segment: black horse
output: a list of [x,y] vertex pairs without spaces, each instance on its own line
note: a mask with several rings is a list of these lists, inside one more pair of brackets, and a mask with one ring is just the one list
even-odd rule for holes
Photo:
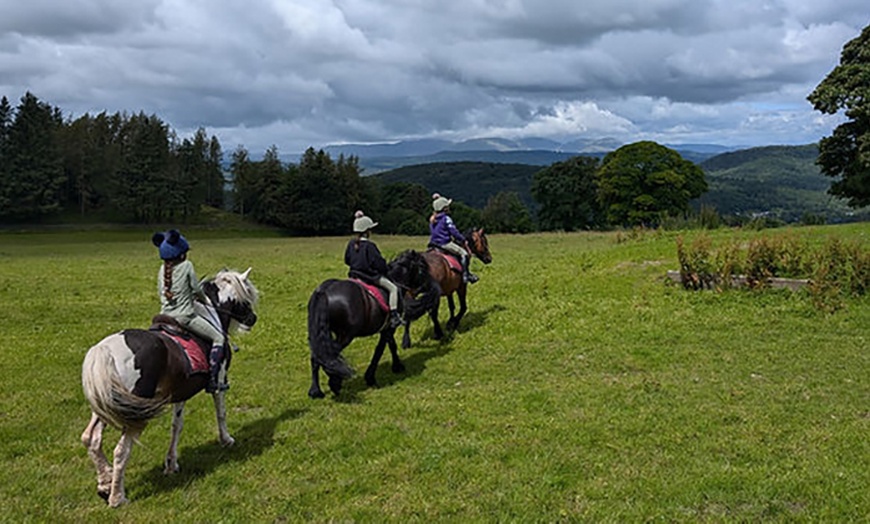
[[[375,372],[387,344],[391,349],[393,373],[404,372],[404,366],[399,358],[394,336],[395,328],[389,327],[389,312],[384,310],[375,297],[359,283],[352,280],[329,279],[320,284],[311,295],[308,305],[308,333],[312,374],[312,383],[308,393],[310,398],[321,398],[325,396],[320,387],[319,372],[321,366],[327,375],[330,390],[336,395],[340,393],[343,381],[353,375],[353,370],[339,354],[355,338],[380,334],[372,359],[364,375],[367,385],[376,388]],[[419,252],[409,250],[402,253],[388,264],[388,278],[398,285],[402,291],[405,320],[419,318],[437,304],[440,291],[434,286],[425,260]]]
[[[455,267],[450,264],[450,259],[455,259],[454,255],[435,248],[430,248],[423,255],[427,263],[430,274],[441,295],[447,298],[449,317],[446,326],[448,330],[457,330],[461,320],[467,311],[467,303],[466,299],[468,284],[463,281],[457,259]],[[485,264],[490,264],[492,260],[488,241],[483,228],[472,228],[465,233],[471,253]],[[433,339],[438,340],[443,339],[444,333],[438,319],[439,309],[439,301],[435,301],[434,305],[429,310],[429,315],[433,323]],[[415,319],[406,318],[402,347],[406,349],[411,347],[410,330],[410,321]],[[459,310],[455,313],[454,293],[458,296]]]

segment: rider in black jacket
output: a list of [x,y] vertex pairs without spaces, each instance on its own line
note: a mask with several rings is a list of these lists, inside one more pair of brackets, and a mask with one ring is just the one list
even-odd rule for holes
[[398,297],[399,289],[392,281],[387,278],[387,264],[376,245],[370,239],[370,232],[378,224],[361,211],[356,211],[353,226],[354,236],[348,243],[345,254],[345,262],[349,267],[349,277],[363,280],[382,287],[388,291],[388,301],[390,309],[390,328],[397,328],[402,321],[398,311]]

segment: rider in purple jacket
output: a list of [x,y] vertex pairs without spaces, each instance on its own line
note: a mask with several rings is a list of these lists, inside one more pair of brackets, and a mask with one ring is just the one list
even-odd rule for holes
[[440,248],[458,256],[463,269],[463,282],[476,283],[480,279],[469,271],[470,258],[470,251],[467,240],[458,230],[449,214],[452,201],[435,192],[433,196],[433,213],[430,219],[430,236],[429,245]]

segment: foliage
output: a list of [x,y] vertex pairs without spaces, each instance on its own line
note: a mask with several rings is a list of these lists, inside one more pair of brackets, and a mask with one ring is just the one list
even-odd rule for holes
[[100,114],[93,116],[87,114],[70,121],[64,121],[60,111],[27,92],[14,112],[5,98],[0,101],[0,220],[7,222],[31,222],[58,217],[69,218],[72,210],[78,211],[80,218],[112,215],[114,220],[148,223],[168,221],[188,223],[204,205],[219,207],[224,203],[224,185],[221,146],[215,137],[208,138],[201,128],[192,139],[184,139],[179,143],[171,129],[155,115]]
[[823,138],[820,144],[818,162],[824,174],[835,179],[831,184],[830,193],[845,198],[852,207],[870,206],[870,26],[866,26],[860,35],[844,45],[838,64],[807,98],[816,110],[826,114],[835,114],[842,110],[847,120],[835,128],[831,136]]
[[556,163],[535,173],[530,192],[541,207],[538,213],[539,228],[545,231],[556,230],[571,231],[594,228],[603,224],[603,215],[598,199],[595,178],[598,161],[596,157],[578,156],[562,162]]
[[5,98],[0,103],[0,119],[2,132],[0,144],[0,163],[3,167],[0,185],[0,220],[13,220],[34,219],[60,210],[62,197],[60,191],[64,181],[62,161],[57,139],[62,122],[58,111],[48,104],[42,102],[29,92],[23,96],[12,117],[11,108]]
[[[619,244],[614,233],[490,235],[495,262],[475,267],[482,280],[469,291],[470,312],[461,331],[442,343],[432,341],[427,323],[414,324],[415,347],[402,355],[408,371],[394,376],[387,361],[378,370],[379,389],[367,389],[361,376],[350,380],[344,397],[314,402],[306,396],[310,375],[305,325],[308,297],[321,280],[343,275],[344,238],[293,238],[186,229],[198,273],[205,277],[224,267],[253,268],[252,277],[261,292],[260,320],[251,333],[233,340],[242,347],[232,358],[227,425],[238,443],[230,449],[217,445],[212,400],[203,394],[189,400],[179,449],[180,473],[168,477],[162,473],[171,420],[168,415],[150,424],[134,448],[125,479],[132,504],[113,511],[95,494],[95,472],[78,438],[89,416],[79,383],[85,350],[106,335],[128,327],[146,327],[157,306],[153,277],[158,264],[148,229],[134,230],[0,235],[0,314],[4,319],[4,357],[0,363],[0,505],[8,522],[648,522],[854,522],[864,520],[870,509],[867,399],[870,368],[866,345],[870,313],[867,298],[842,297],[845,306],[832,314],[820,313],[804,293],[687,293],[661,282],[664,269],[675,265],[674,233],[653,231]],[[867,224],[793,229],[813,243],[831,235],[866,243]],[[424,237],[379,237],[378,243],[387,258],[426,241]],[[343,353],[359,370],[371,357],[375,339],[357,339]],[[716,244],[753,238],[755,233],[722,229],[705,233]],[[107,429],[103,443],[109,456],[119,432]]]
[[712,205],[731,222],[738,216],[745,222],[756,216],[768,216],[784,222],[792,223],[800,221],[808,214],[821,217],[827,222],[853,221],[870,218],[870,212],[862,212],[849,208],[844,200],[827,194],[830,183],[821,175],[815,161],[818,156],[818,144],[801,146],[772,146],[748,149],[722,154],[704,161],[702,165],[711,190],[694,201],[696,205]]
[[708,237],[702,235],[695,238],[690,246],[686,246],[683,237],[677,237],[677,253],[683,285],[689,289],[725,289],[731,287],[733,277],[740,276],[750,288],[766,288],[771,278],[805,279],[809,281],[809,291],[817,308],[827,311],[832,311],[842,307],[844,297],[865,295],[870,287],[870,251],[859,242],[830,237],[822,244],[813,244],[806,238],[788,234],[773,236],[760,236],[727,243],[714,250]]
[[624,146],[605,156],[596,174],[599,200],[610,223],[620,225],[658,225],[663,217],[682,214],[688,210],[689,201],[700,196],[708,189],[702,169],[691,162],[685,160],[675,151],[650,141],[643,141]]
[[458,162],[446,163],[442,162],[404,167],[366,177],[378,180],[384,184],[400,182],[422,185],[430,193],[438,192],[477,209],[483,209],[490,198],[503,191],[516,192],[525,206],[534,212],[535,204],[529,191],[534,174],[539,170],[541,166],[521,164],[506,164],[478,162]]
[[499,233],[530,233],[533,229],[533,224],[527,208],[521,202],[516,192],[501,192],[490,198],[480,215],[482,224],[488,232]]

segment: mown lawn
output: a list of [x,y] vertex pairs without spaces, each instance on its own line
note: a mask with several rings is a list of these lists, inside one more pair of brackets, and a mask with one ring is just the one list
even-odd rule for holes
[[[158,306],[154,283],[159,262],[148,231],[21,234],[0,234],[0,317],[5,341],[0,371],[0,520],[15,522],[87,522],[512,521],[516,522],[761,521],[867,521],[870,517],[870,304],[867,297],[846,299],[845,307],[832,314],[816,310],[807,292],[688,292],[665,282],[665,271],[676,268],[676,233],[587,233],[489,237],[495,262],[487,266],[474,262],[482,281],[470,289],[470,311],[458,333],[441,343],[432,340],[428,320],[413,325],[414,347],[401,352],[408,372],[394,376],[387,356],[378,371],[379,389],[366,389],[362,376],[376,339],[357,339],[344,353],[359,372],[339,399],[310,400],[306,322],[308,294],[324,279],[343,276],[344,238],[310,239],[221,235],[191,230],[192,258],[201,277],[223,268],[253,268],[252,278],[261,291],[260,323],[240,343],[230,374],[229,427],[238,444],[229,450],[218,447],[211,399],[203,395],[190,400],[180,450],[181,473],[167,478],[161,472],[169,434],[169,417],[154,420],[135,449],[127,472],[128,506],[112,511],[95,494],[95,473],[78,438],[90,415],[79,385],[81,360],[90,345],[122,327],[145,327]],[[832,236],[868,243],[870,224],[791,229],[789,235]],[[425,238],[374,237],[387,257],[425,244]],[[714,242],[739,236],[784,234],[785,229],[761,233],[720,230],[709,234]],[[109,430],[104,445],[109,455],[119,433]]]

